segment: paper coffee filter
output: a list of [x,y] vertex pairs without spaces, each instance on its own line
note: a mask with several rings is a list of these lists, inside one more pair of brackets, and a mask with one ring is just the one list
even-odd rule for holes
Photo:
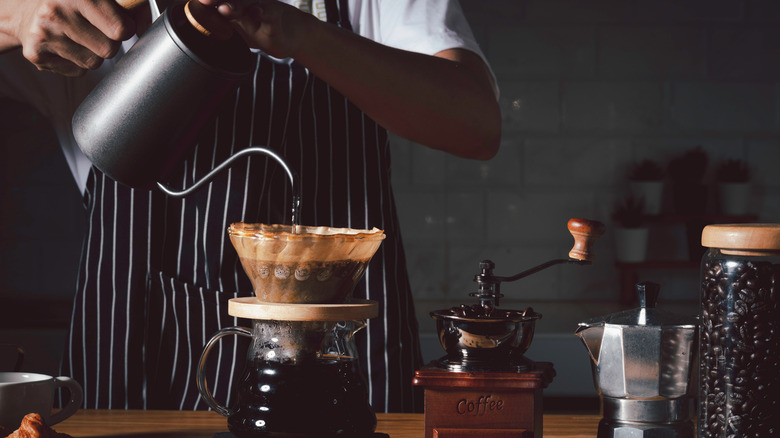
[[270,261],[285,262],[318,261],[333,261],[348,260],[369,261],[385,237],[383,231],[376,228],[370,230],[343,228],[299,226],[296,233],[292,233],[292,225],[277,225],[234,223],[228,229],[231,240],[240,258]]
[[295,233],[290,225],[277,225],[234,223],[227,230],[243,266],[253,285],[256,295],[261,301],[281,303],[342,303],[346,300],[385,236],[382,230],[375,228],[368,230],[341,228],[298,226]]

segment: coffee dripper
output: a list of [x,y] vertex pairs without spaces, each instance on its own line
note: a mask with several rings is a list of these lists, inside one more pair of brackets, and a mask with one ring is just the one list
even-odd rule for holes
[[641,307],[583,321],[574,333],[581,338],[590,355],[594,382],[602,402],[602,417],[598,429],[598,438],[627,437],[678,438],[691,438],[696,435],[692,420],[695,416],[696,380],[693,376],[697,362],[697,323],[695,317],[684,317],[656,308],[660,285],[650,282],[641,282],[635,286]]
[[[294,232],[290,225],[232,224],[228,231],[242,264],[254,287],[256,296],[230,299],[228,306],[229,315],[252,320],[252,328],[228,327],[217,332],[205,346],[198,366],[197,383],[203,399],[216,411],[227,418],[229,430],[238,437],[371,437],[376,427],[376,416],[369,402],[367,388],[359,369],[354,335],[366,325],[365,320],[378,316],[378,304],[373,301],[352,298],[351,292],[385,236],[381,229],[362,230],[322,227],[300,227]],[[236,407],[225,407],[215,400],[208,389],[205,369],[209,351],[223,336],[237,335],[251,338],[243,375],[237,384],[238,396]]]

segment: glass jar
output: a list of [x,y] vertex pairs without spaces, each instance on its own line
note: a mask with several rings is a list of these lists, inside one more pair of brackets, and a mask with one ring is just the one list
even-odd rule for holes
[[699,369],[700,373],[698,437],[780,437],[780,306],[780,224],[741,224],[737,225],[708,225],[702,232],[702,245],[708,249],[703,258],[701,266],[700,348]]

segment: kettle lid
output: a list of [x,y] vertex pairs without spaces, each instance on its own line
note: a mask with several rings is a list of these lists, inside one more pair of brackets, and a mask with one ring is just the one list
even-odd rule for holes
[[676,326],[681,327],[690,326],[692,327],[696,325],[696,318],[683,316],[655,308],[660,291],[660,287],[657,283],[649,282],[640,282],[635,285],[637,295],[639,300],[640,307],[611,314],[604,316],[592,318],[580,323],[580,326],[612,325],[629,326]]

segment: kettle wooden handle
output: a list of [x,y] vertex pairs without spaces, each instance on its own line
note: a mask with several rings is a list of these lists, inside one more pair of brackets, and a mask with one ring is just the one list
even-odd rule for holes
[[185,13],[188,20],[196,30],[206,36],[222,41],[228,40],[233,34],[234,30],[230,22],[219,13],[216,8],[204,5],[196,0],[190,0],[185,5]]
[[116,0],[117,3],[123,8],[129,11],[130,11],[146,3],[148,1],[146,0]]
[[[191,0],[185,4],[185,13],[190,24],[199,32],[207,37],[211,37],[223,41],[228,39],[233,35],[234,29],[228,20],[224,18],[217,12],[216,8],[206,6],[195,0]],[[126,10],[131,11],[147,2],[149,0],[115,0],[119,5]]]
[[567,226],[575,241],[573,246],[569,253],[569,257],[579,260],[591,261],[595,258],[591,247],[595,241],[604,233],[605,227],[603,223],[593,220],[578,218],[573,218],[568,221]]

